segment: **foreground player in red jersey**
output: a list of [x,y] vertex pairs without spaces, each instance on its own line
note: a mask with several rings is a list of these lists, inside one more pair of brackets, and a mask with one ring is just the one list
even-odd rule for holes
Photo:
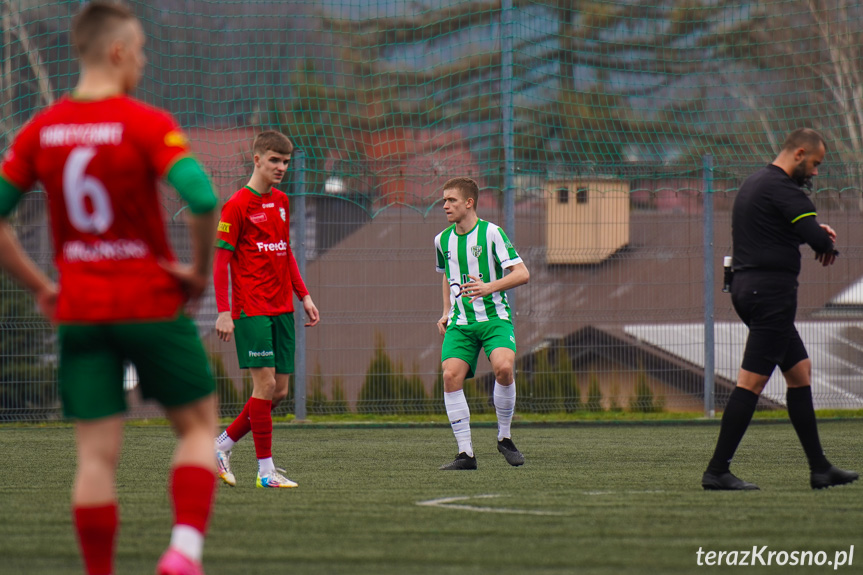
[[[211,438],[216,428],[216,400],[207,358],[193,322],[183,314],[184,303],[202,295],[209,273],[217,201],[208,177],[189,152],[187,141],[169,114],[127,97],[138,83],[146,60],[143,51],[145,39],[140,22],[125,5],[94,0],[81,9],[72,24],[72,38],[82,67],[76,91],[36,115],[20,131],[0,167],[0,266],[33,292],[42,311],[59,325],[59,384],[65,416],[75,419],[78,464],[72,495],[72,512],[86,572],[91,575],[113,574],[113,550],[119,523],[115,478],[121,447],[126,403],[123,385],[124,361],[136,365],[143,396],[159,400],[179,437],[169,478],[175,518],[170,544],[156,568],[159,575],[202,575],[201,556],[216,483]],[[38,181],[44,186],[49,206],[56,265],[60,279],[59,291],[23,252],[7,219],[19,198]],[[161,176],[174,186],[189,204],[194,260],[191,266],[178,264],[166,238],[156,182]]]
[[[254,171],[248,184],[232,196],[224,205],[218,227],[214,273],[215,292],[219,314],[216,324],[217,335],[226,342],[234,333],[240,368],[250,369],[254,387],[252,395],[239,416],[216,440],[216,454],[219,478],[233,487],[237,482],[230,468],[230,454],[234,444],[251,430],[259,466],[256,486],[266,488],[290,488],[298,485],[284,476],[284,470],[276,469],[272,457],[272,410],[288,395],[289,374],[293,373],[295,347],[293,293],[301,300],[309,322],[305,326],[315,326],[319,321],[319,313],[307,290],[290,247],[289,203],[286,195],[273,187],[282,180],[288,168],[293,146],[285,134],[267,130],[256,137],[253,145]],[[228,300],[228,269],[230,265],[232,304]]]

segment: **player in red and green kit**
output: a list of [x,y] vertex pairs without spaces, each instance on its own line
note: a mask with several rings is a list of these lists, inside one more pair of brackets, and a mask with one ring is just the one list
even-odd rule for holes
[[[143,395],[161,402],[179,437],[174,455],[170,480],[175,519],[169,547],[158,563],[158,575],[202,575],[201,554],[215,486],[211,436],[216,427],[216,398],[207,358],[193,322],[183,312],[184,303],[203,294],[209,272],[217,200],[208,177],[191,154],[185,137],[169,114],[127,96],[136,87],[146,61],[143,51],[145,39],[140,22],[124,4],[95,1],[84,6],[73,21],[72,38],[82,67],[75,91],[34,116],[19,132],[0,167],[0,266],[33,292],[43,312],[59,325],[59,382],[64,414],[75,420],[78,463],[72,496],[74,521],[87,574],[105,575],[113,572],[113,549],[119,523],[115,478],[122,443],[125,396],[123,385],[124,362],[135,364]],[[20,197],[40,181],[47,197],[60,291],[23,252],[7,219]],[[161,215],[157,182],[162,177],[172,184],[189,204],[194,260],[192,266],[179,265],[168,243]]]
[[[305,326],[315,326],[319,321],[319,313],[307,290],[290,247],[290,213],[287,195],[273,187],[282,180],[288,168],[293,146],[285,134],[267,130],[258,135],[253,143],[254,171],[248,184],[233,195],[223,206],[217,234],[214,282],[218,311],[216,330],[219,337],[227,342],[234,333],[240,368],[250,369],[254,386],[252,396],[236,419],[215,441],[219,476],[227,485],[236,486],[236,479],[230,468],[230,453],[235,443],[251,430],[259,466],[256,486],[267,488],[288,488],[298,486],[275,467],[272,456],[272,411],[288,394],[289,374],[293,373],[295,347],[293,294],[300,300],[310,321]],[[231,304],[228,300],[228,270],[230,266]]]

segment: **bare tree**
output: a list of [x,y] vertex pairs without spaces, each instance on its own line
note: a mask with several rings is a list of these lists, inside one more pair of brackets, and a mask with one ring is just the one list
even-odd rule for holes
[[55,98],[48,68],[43,61],[39,45],[31,37],[21,17],[24,2],[16,2],[18,9],[13,8],[11,0],[0,1],[0,35],[2,35],[4,48],[0,76],[0,94],[2,94],[2,114],[0,114],[0,127],[4,140],[4,147],[9,144],[13,135],[28,117],[15,108],[16,97],[23,84],[33,85],[28,90],[36,94],[41,105],[51,104]]
[[723,27],[710,37],[715,60],[720,62],[721,89],[733,107],[740,108],[740,120],[761,131],[761,142],[740,142],[752,152],[774,153],[786,132],[804,125],[818,129],[824,133],[841,162],[857,163],[863,150],[863,46],[863,5],[854,0],[803,0],[783,3],[781,13],[775,4],[753,2],[742,15],[730,0],[720,3],[720,9],[737,11],[739,18],[728,18]]

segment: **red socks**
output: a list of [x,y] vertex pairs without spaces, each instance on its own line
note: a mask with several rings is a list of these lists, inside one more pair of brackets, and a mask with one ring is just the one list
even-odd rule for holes
[[[118,529],[118,512],[117,503],[112,503],[95,507],[77,506],[73,507],[73,519],[87,575],[111,575],[113,571],[114,546]],[[206,531],[212,507],[216,479],[213,471],[196,466],[179,466],[172,471],[170,490],[174,507],[175,525],[187,525],[197,530],[203,535]]]
[[249,407],[252,397],[245,405],[242,411],[236,419],[227,427],[226,432],[229,438],[235,442],[239,441],[243,437],[251,431],[251,423],[249,415]]
[[203,535],[206,531],[214,497],[216,478],[214,472],[200,467],[190,466],[180,466],[173,469],[170,484],[170,490],[173,503],[175,518],[175,525],[187,525],[193,527]]
[[105,505],[93,507],[73,506],[73,516],[82,555],[87,575],[109,575],[113,573],[113,555],[118,523],[117,503],[111,503]]
[[249,415],[257,459],[264,459],[272,457],[271,446],[272,448],[272,417],[271,412],[272,404],[272,400],[265,400],[252,397],[247,404],[249,411]]

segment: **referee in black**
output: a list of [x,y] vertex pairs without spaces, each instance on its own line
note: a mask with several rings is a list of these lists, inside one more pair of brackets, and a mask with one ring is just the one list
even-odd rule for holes
[[747,178],[740,188],[734,203],[732,216],[733,272],[731,296],[734,309],[749,331],[737,384],[730,397],[723,415],[716,448],[702,479],[702,487],[707,490],[757,490],[758,486],[735,477],[729,470],[731,460],[750,423],[760,395],[777,365],[787,381],[787,407],[790,419],[808,459],[811,488],[818,489],[850,483],[858,479],[858,473],[835,468],[825,457],[819,438],[810,385],[811,362],[794,324],[797,306],[798,277],[801,266],[800,244],[807,243],[814,251],[817,259],[824,267],[833,264],[838,253],[834,248],[835,232],[828,225],[817,223],[815,206],[802,188],[809,186],[826,154],[826,145],[822,136],[813,129],[802,128],[794,131],[787,137],[776,159]]

